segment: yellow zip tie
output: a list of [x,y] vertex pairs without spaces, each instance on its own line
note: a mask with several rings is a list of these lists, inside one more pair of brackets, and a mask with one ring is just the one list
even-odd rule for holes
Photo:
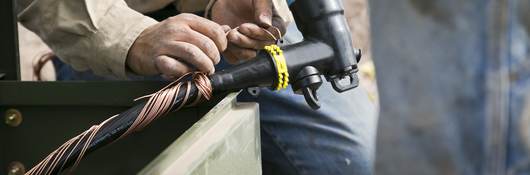
[[278,75],[278,80],[276,86],[275,84],[276,90],[279,90],[288,86],[289,80],[289,76],[286,61],[282,51],[280,47],[274,44],[273,45],[265,46],[265,50],[270,54],[276,64],[276,68]]

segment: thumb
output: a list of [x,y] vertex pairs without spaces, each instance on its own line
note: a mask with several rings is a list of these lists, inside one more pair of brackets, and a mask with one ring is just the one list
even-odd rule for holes
[[271,0],[253,0],[253,5],[255,12],[254,14],[255,20],[260,27],[267,28],[271,26],[272,26],[272,9],[273,5]]

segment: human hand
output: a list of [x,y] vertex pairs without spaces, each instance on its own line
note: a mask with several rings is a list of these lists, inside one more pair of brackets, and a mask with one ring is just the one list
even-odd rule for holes
[[212,20],[220,24],[227,25],[234,29],[229,31],[227,35],[228,41],[229,41],[227,50],[223,54],[229,63],[237,63],[255,57],[257,53],[257,50],[263,49],[266,45],[274,44],[285,32],[287,24],[283,22],[280,16],[274,11],[272,0],[217,0],[213,6],[211,12]]
[[[223,52],[227,46],[227,38],[222,26],[214,22],[192,14],[179,14],[179,15],[169,18],[144,30],[138,37],[129,50],[126,62],[127,66],[135,73],[141,75],[150,75],[161,74],[166,78],[173,79],[196,69],[202,72],[211,73],[215,72],[214,65],[220,61],[220,52]],[[225,30],[229,26],[224,26]]]

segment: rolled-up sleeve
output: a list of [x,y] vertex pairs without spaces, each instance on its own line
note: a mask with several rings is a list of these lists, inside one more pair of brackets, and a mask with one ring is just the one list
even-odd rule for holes
[[126,3],[122,0],[35,0],[30,3],[25,3],[22,8],[19,6],[20,11],[18,15],[19,21],[26,27],[34,32],[42,38],[46,44],[50,46],[56,55],[75,69],[80,71],[91,70],[97,75],[108,76],[112,76],[120,78],[126,78],[126,67],[125,63],[129,49],[137,37],[144,29],[157,23],[156,21],[128,7]]

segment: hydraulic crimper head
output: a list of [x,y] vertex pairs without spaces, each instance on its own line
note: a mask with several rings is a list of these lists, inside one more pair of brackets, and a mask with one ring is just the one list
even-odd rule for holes
[[[331,58],[328,58],[329,65],[318,69],[332,84],[333,88],[338,92],[343,92],[357,87],[359,83],[357,76],[357,63],[361,57],[361,50],[353,48],[352,39],[350,31],[344,15],[344,9],[341,1],[337,0],[298,0],[291,6],[297,26],[304,36],[306,42],[320,42],[330,47],[333,51]],[[343,84],[339,81],[347,77],[350,81]],[[322,48],[315,51],[319,51],[326,48]]]
[[290,83],[295,93],[304,95],[306,102],[314,109],[320,108],[316,92],[323,82],[322,74],[337,92],[343,92],[359,86],[359,80],[357,75],[358,69],[357,64],[361,57],[361,50],[353,48],[351,34],[346,21],[342,4],[340,0],[298,0],[291,5],[297,26],[304,36],[304,41],[281,48],[275,45],[268,46],[252,60],[225,70],[220,71],[211,76],[212,85],[215,92],[233,91],[248,87],[270,87],[276,90],[283,89]]

